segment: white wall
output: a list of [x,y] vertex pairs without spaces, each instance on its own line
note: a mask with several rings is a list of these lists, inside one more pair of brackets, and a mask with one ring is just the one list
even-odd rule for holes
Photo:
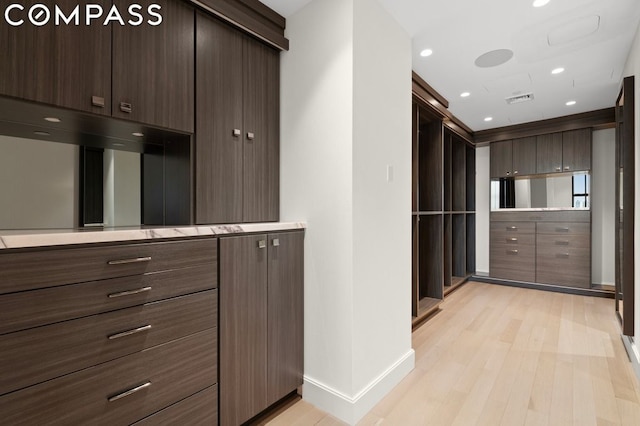
[[592,248],[592,283],[597,284],[615,285],[615,175],[616,171],[615,164],[615,129],[606,129],[593,131],[593,140],[591,184]]
[[2,208],[0,208],[0,229],[63,228],[72,228],[77,226],[77,217],[79,150],[77,146],[73,145],[43,141],[0,136],[0,196],[2,200]]
[[489,275],[489,251],[490,223],[490,150],[489,146],[476,148],[476,274],[481,275]]
[[[378,4],[369,0],[315,0],[287,19],[287,36],[291,41],[290,50],[281,56],[281,220],[305,220],[308,225],[305,241],[305,381],[303,395],[309,402],[352,424],[363,415],[412,368],[410,289],[411,281],[411,175],[411,85],[410,39]],[[393,181],[387,182],[387,165],[393,167]]]

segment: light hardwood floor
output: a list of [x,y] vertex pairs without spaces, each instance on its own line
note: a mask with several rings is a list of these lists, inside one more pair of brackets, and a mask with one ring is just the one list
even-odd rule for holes
[[[640,425],[640,388],[622,343],[612,300],[578,296],[470,282],[449,296],[441,306],[441,311],[413,333],[413,347],[416,352],[416,368],[361,421],[362,425]],[[267,423],[271,426],[289,425],[340,425],[344,424],[300,399]]]

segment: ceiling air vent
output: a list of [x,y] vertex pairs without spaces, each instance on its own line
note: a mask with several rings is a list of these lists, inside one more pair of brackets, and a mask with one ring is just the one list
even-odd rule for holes
[[505,99],[508,105],[515,104],[530,101],[534,99],[534,97],[533,93],[529,93],[525,94],[522,94],[506,98],[507,99]]

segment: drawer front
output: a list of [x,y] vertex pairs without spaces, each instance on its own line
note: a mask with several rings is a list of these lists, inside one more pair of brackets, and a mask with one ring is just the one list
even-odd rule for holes
[[491,222],[490,228],[492,233],[495,232],[502,232],[510,234],[531,234],[535,233],[535,222]]
[[91,368],[15,392],[0,397],[0,409],[5,424],[18,425],[117,425],[130,424],[217,383],[217,329],[210,329],[199,333]]
[[538,252],[555,252],[564,253],[566,250],[575,248],[590,249],[591,241],[589,235],[568,234],[564,233],[559,233],[557,234],[538,234],[537,237]]
[[531,268],[527,269],[522,269],[520,270],[493,266],[490,270],[490,277],[516,281],[531,282],[535,282],[535,269]]
[[213,237],[207,239],[107,246],[57,249],[34,251],[0,253],[0,294],[103,279],[135,275],[149,272],[169,270],[216,263],[217,257],[217,242]]
[[0,334],[6,333],[128,307],[210,289],[217,288],[217,272],[216,263],[206,265],[169,271],[69,285],[2,295],[0,297]]
[[540,234],[567,235],[580,235],[589,236],[591,231],[590,230],[590,223],[583,223],[551,222],[542,222],[537,224],[537,232]]
[[582,247],[564,247],[556,249],[552,249],[544,246],[538,246],[537,254],[536,273],[537,281],[541,283],[553,284],[584,288],[589,288],[591,283],[591,276],[590,249]]
[[0,336],[0,363],[3,367],[3,373],[0,377],[0,394],[12,391],[120,357],[204,330],[217,327],[217,289],[204,292],[162,301],[79,319],[7,334]]
[[490,243],[492,248],[505,248],[512,247],[517,248],[517,246],[535,246],[536,238],[535,233],[512,233],[498,230],[498,231],[491,231],[491,239]]
[[490,251],[490,275],[495,276],[493,272],[496,269],[511,269],[528,273],[535,272],[535,246],[529,245],[510,246],[500,244],[502,245],[492,245]]
[[134,424],[133,426],[162,426],[185,425],[199,425],[214,426],[218,425],[218,386],[214,385],[160,411]]

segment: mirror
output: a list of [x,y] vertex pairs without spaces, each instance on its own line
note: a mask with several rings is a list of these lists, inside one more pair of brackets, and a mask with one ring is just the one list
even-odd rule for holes
[[615,301],[616,311],[621,322],[624,335],[634,336],[634,250],[633,246],[634,224],[635,162],[634,158],[635,128],[634,118],[635,114],[634,99],[634,76],[625,78],[618,98],[616,102],[616,161],[618,172],[616,176],[616,243],[615,253],[616,257],[615,268],[616,279],[615,284]]
[[578,174],[546,176],[517,179],[511,178],[496,179],[491,181],[491,211],[505,209],[590,209],[591,203],[590,195],[591,191],[591,176],[587,172]]

